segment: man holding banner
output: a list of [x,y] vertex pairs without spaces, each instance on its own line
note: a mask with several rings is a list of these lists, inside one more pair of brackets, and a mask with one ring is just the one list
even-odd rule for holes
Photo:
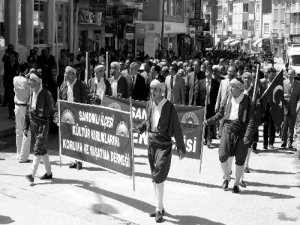
[[150,217],[155,217],[156,222],[163,222],[163,216],[165,212],[163,204],[164,188],[164,182],[166,179],[170,168],[172,153],[172,142],[171,137],[175,137],[179,158],[182,159],[186,151],[182,133],[177,113],[173,104],[164,98],[165,84],[155,79],[151,82],[150,87],[151,98],[146,107],[147,116],[147,120],[142,122],[136,129],[136,131],[142,133],[148,130],[148,157],[156,196],[157,204],[156,212],[150,214]]

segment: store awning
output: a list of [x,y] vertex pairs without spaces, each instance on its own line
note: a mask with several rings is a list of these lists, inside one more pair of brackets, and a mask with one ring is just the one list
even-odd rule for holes
[[247,38],[244,40],[243,41],[244,44],[248,44],[251,40],[251,38]]
[[240,40],[235,40],[232,42],[230,42],[230,46],[234,46],[240,43],[242,41]]
[[226,40],[222,43],[226,46],[230,44],[229,43],[233,42],[235,40],[230,38]]
[[260,42],[260,46],[261,46],[262,38],[257,39],[253,44],[253,47],[257,47],[255,46],[260,47],[258,46],[257,46]]

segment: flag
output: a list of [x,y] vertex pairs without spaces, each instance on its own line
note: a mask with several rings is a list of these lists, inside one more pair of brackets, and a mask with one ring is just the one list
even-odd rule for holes
[[284,98],[283,91],[283,70],[281,70],[276,76],[270,85],[262,95],[261,98],[260,98],[263,110],[265,110],[269,102],[270,107],[269,111],[272,118],[273,119],[276,130],[277,131],[279,131],[284,118],[283,103]]

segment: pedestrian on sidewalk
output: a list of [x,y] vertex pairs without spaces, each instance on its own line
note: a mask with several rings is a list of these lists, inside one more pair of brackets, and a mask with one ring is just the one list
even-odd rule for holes
[[26,112],[26,108],[29,102],[30,94],[30,88],[28,79],[24,76],[28,74],[29,66],[27,63],[20,63],[19,68],[20,68],[20,72],[19,76],[14,77],[13,81],[14,87],[15,97],[14,95],[15,109],[16,134],[16,140],[17,160],[21,163],[28,163],[30,162],[29,158],[31,134],[29,133],[27,137],[23,135],[25,118]]
[[165,212],[163,203],[164,191],[164,182],[166,179],[170,169],[172,153],[172,141],[171,139],[174,135],[176,142],[179,159],[183,159],[183,154],[186,153],[183,137],[177,113],[174,106],[171,102],[164,98],[165,89],[166,85],[155,79],[150,83],[150,91],[151,95],[146,107],[147,116],[147,120],[142,122],[136,129],[137,132],[142,133],[148,130],[148,158],[150,166],[152,179],[156,198],[156,212],[150,213],[150,217],[155,217],[157,223],[163,222],[163,216]]
[[29,103],[29,107],[27,113],[25,121],[25,126],[24,135],[27,136],[29,128],[31,133],[31,144],[33,147],[34,155],[33,162],[30,174],[25,177],[31,182],[34,182],[34,177],[36,173],[41,159],[42,159],[46,170],[46,173],[39,179],[52,179],[51,164],[50,166],[49,157],[47,153],[46,146],[48,135],[50,120],[54,115],[54,101],[51,94],[48,90],[43,88],[42,83],[42,74],[41,70],[31,69],[29,77],[29,84],[32,90]]
[[231,157],[235,157],[236,163],[236,170],[234,186],[232,192],[237,194],[239,191],[239,183],[243,172],[244,166],[248,151],[248,147],[251,143],[252,138],[255,131],[255,124],[254,119],[256,118],[250,116],[251,104],[251,99],[248,95],[244,94],[245,87],[243,81],[239,78],[235,78],[230,81],[230,92],[222,103],[220,109],[216,115],[203,122],[203,125],[209,125],[214,124],[221,119],[224,118],[224,124],[219,149],[219,161],[220,159],[224,180],[222,185],[223,189],[227,189],[230,181],[230,164],[228,159]]

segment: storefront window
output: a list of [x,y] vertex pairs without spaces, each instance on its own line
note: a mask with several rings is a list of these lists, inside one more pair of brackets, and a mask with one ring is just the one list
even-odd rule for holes
[[57,35],[58,43],[68,43],[69,39],[69,28],[68,24],[70,16],[69,15],[69,6],[68,4],[60,3],[56,3],[56,7],[57,23]]
[[33,17],[34,33],[34,44],[46,44],[47,42],[47,34],[48,28],[47,30],[48,24],[47,25],[48,7],[48,3],[44,1],[36,0],[34,2],[34,13]]
[[0,47],[4,47],[5,45],[5,33],[4,18],[4,0],[0,0]]

